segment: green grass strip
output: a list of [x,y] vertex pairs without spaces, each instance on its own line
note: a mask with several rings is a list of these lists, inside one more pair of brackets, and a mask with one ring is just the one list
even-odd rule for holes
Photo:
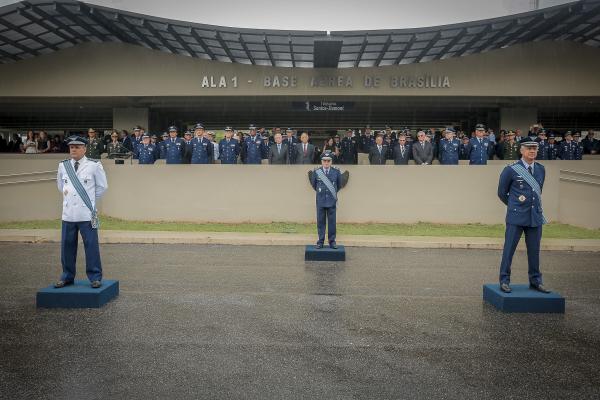
[[[148,231],[205,232],[237,232],[260,233],[305,233],[312,234],[316,232],[315,224],[305,224],[282,222],[277,222],[261,224],[246,223],[236,224],[214,223],[164,222],[130,221],[105,216],[101,218],[101,228],[105,230]],[[341,223],[337,226],[339,234],[348,235],[420,236],[453,237],[504,237],[504,225],[464,224],[439,224],[427,223],[405,224],[385,224],[375,223],[353,224]],[[550,223],[544,227],[543,238],[582,239],[600,239],[600,229],[589,229],[556,223]],[[12,222],[0,223],[0,229],[60,229],[61,220],[42,220],[40,221]]]

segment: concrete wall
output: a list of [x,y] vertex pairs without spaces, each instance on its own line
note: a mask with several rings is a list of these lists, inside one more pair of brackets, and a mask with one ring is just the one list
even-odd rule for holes
[[[41,97],[166,96],[228,96],[235,95],[268,96],[272,95],[303,96],[349,95],[354,96],[528,96],[598,96],[600,88],[600,74],[596,73],[600,61],[600,51],[596,48],[572,42],[531,42],[480,54],[423,63],[369,68],[321,69],[303,68],[280,68],[227,63],[174,55],[125,44],[101,44],[89,43],[15,63],[0,65],[0,97]],[[425,88],[392,87],[391,77],[448,76],[451,87]],[[340,76],[352,78],[352,87],[311,87],[311,78],[334,77]],[[295,87],[264,87],[264,77],[275,75],[293,77],[298,81]],[[201,87],[204,76],[218,80],[223,75],[228,83],[226,88]],[[380,86],[364,85],[365,77],[380,77]],[[237,88],[232,83],[233,77],[237,77]]]
[[[266,222],[279,221],[314,222],[314,193],[307,180],[308,166],[278,166],[214,165],[204,166],[156,164],[152,166],[116,165],[110,160],[103,160],[109,183],[109,189],[99,206],[102,213],[124,219],[135,220],[217,222]],[[409,223],[421,221],[445,223],[504,223],[505,208],[496,197],[498,176],[506,161],[496,161],[487,166],[361,166],[341,167],[351,173],[349,185],[341,192],[338,215],[339,222],[364,222]],[[29,157],[2,155],[0,159],[0,221],[28,220],[60,218],[60,198],[54,179],[59,157],[50,155]],[[596,228],[600,228],[598,209],[600,185],[560,180],[560,170],[573,170],[591,174],[600,174],[600,160],[574,162],[545,162],[547,178],[544,190],[544,209],[549,220]],[[33,179],[50,179],[37,183],[2,184]],[[9,175],[24,172],[43,172],[39,174],[15,177]]]

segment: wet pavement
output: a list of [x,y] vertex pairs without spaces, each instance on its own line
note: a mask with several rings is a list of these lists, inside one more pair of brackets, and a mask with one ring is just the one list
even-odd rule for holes
[[[542,270],[546,285],[566,297],[566,315],[503,314],[482,302],[482,284],[497,281],[500,250],[455,250],[347,248],[347,261],[338,263],[304,262],[303,246],[155,245],[102,245],[105,278],[120,280],[121,296],[101,309],[83,310],[35,309],[35,292],[58,278],[60,253],[58,244],[0,244],[0,399],[177,399],[182,398],[333,399],[504,399],[598,399],[600,395],[600,253],[542,252]],[[513,268],[513,283],[526,283],[526,255],[517,251]],[[80,278],[84,278],[83,248],[79,250]]]

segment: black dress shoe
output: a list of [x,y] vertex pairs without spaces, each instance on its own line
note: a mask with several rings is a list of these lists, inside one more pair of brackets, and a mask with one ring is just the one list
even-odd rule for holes
[[100,288],[101,286],[101,282],[99,281],[94,281],[92,282],[91,283],[91,287],[97,289],[95,288]]
[[500,286],[501,291],[502,291],[506,293],[511,293],[512,291],[508,283],[501,283]]
[[74,283],[74,281],[66,281],[60,280],[55,283],[54,284],[54,288],[62,288],[69,285],[73,285]]
[[337,242],[331,242],[329,245],[329,247],[333,249],[337,249],[338,247],[336,243]]
[[551,291],[547,289],[542,285],[544,284],[540,284],[534,285],[536,284],[530,284],[530,288],[538,291],[544,293],[551,293]]
[[318,242],[315,246],[316,249],[320,249],[323,248],[323,244],[319,243]]

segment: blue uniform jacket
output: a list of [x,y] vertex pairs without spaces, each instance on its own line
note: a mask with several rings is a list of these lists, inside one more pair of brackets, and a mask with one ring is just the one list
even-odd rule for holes
[[[316,206],[319,208],[326,208],[335,207],[337,201],[326,186],[318,176],[317,177],[316,171],[320,169],[324,171],[325,170],[321,167],[315,170],[312,175],[311,184],[316,193]],[[341,172],[336,167],[331,167],[327,176],[334,186],[336,194],[341,186]]]
[[453,139],[449,141],[445,139],[441,139],[439,145],[439,158],[440,164],[449,165],[454,165],[458,164],[459,159],[460,141],[457,139]]
[[478,139],[474,137],[470,139],[468,151],[469,155],[470,165],[487,165],[488,160],[490,143],[488,139],[482,138],[480,143]]
[[144,144],[139,144],[136,149],[135,154],[139,161],[139,164],[154,164],[156,159],[156,146],[152,144],[148,144],[146,147]]
[[562,160],[576,160],[578,153],[578,144],[573,141],[569,142],[565,140],[560,143],[558,155]]
[[244,142],[245,158],[244,162],[247,164],[261,164],[262,156],[264,152],[264,145],[262,137],[258,135],[253,136],[255,137],[249,136],[246,137]]
[[213,154],[213,146],[210,140],[203,137],[201,138],[196,137],[191,140],[191,155],[192,153],[191,162],[193,164],[209,164],[213,163],[214,159]]
[[162,142],[163,144],[162,152],[163,151],[161,158],[166,159],[166,164],[181,164],[185,145],[184,141],[180,138],[175,138],[174,143],[171,138],[169,138]]
[[239,141],[235,139],[231,138],[228,144],[227,139],[222,139],[219,143],[219,158],[222,164],[237,164],[237,159],[240,153],[240,148]]
[[[519,226],[534,227],[541,226],[543,223],[541,201],[524,179],[508,165],[505,167],[500,176],[498,188],[498,196],[503,203],[507,205],[506,223]],[[545,169],[543,165],[536,162],[533,167],[533,173],[534,177],[542,189],[545,178]],[[522,163],[526,168],[528,167],[520,160],[516,163]]]

